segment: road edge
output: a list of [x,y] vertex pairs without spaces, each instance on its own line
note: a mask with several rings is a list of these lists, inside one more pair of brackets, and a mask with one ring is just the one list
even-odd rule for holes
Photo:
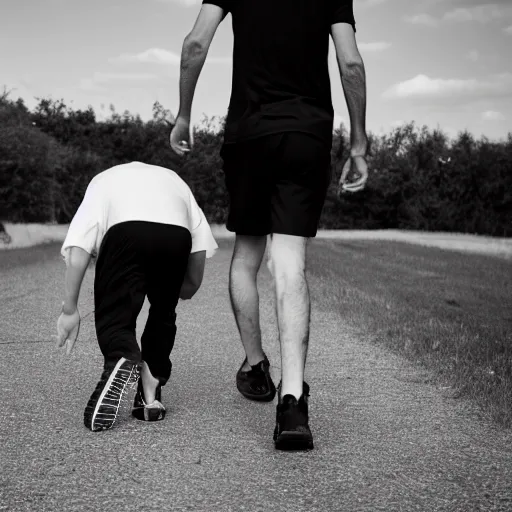
[[[411,231],[392,229],[388,230],[318,230],[317,239],[346,240],[376,240],[402,242],[425,246],[458,251],[499,256],[512,259],[512,238],[501,238],[486,236],[457,233]],[[62,243],[66,236],[69,225],[31,223],[27,224],[4,222],[4,228],[11,242],[5,243],[0,237],[0,250],[9,250],[32,247],[50,243]],[[234,237],[234,233],[228,231],[224,225],[212,224],[211,227],[214,237],[218,239],[229,239]]]

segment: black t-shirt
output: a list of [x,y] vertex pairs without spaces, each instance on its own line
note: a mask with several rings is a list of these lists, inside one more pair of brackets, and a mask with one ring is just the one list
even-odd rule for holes
[[353,0],[203,0],[204,4],[213,4],[222,8],[225,14],[231,12],[234,37],[232,91],[226,122],[225,143],[231,143],[275,133],[294,131],[305,132],[331,142],[334,116],[328,67],[329,38],[331,25],[341,22],[351,24],[355,28],[353,9]]

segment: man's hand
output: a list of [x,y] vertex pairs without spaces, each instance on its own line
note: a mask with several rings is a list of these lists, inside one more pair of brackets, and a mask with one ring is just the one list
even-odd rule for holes
[[63,311],[59,317],[57,323],[57,347],[59,348],[65,346],[66,348],[66,354],[69,355],[73,349],[75,343],[78,337],[80,326],[80,316],[77,308],[70,315]]
[[181,157],[190,152],[193,143],[190,131],[190,122],[187,120],[179,117],[176,119],[176,123],[171,132],[170,137],[170,144],[172,149],[175,153]]
[[[350,156],[347,160],[343,168],[339,183],[338,193],[351,192],[356,192],[361,190],[365,187],[368,177],[368,168],[366,160],[364,156]],[[357,180],[348,182],[349,177],[353,176],[357,176]]]

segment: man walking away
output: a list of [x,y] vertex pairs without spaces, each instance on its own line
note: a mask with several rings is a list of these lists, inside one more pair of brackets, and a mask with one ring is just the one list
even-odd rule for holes
[[346,178],[350,167],[361,176],[356,182],[346,186],[346,190],[357,191],[364,187],[367,177],[366,155],[367,141],[365,128],[366,90],[364,65],[357,48],[352,0],[204,0],[195,25],[183,44],[180,84],[180,109],[170,139],[172,149],[181,156],[190,150],[190,116],[195,87],[217,28],[227,14],[231,12],[234,38],[232,89],[222,151],[226,184],[231,199],[227,229],[237,233],[230,271],[229,289],[234,313],[246,356],[237,374],[237,387],[246,398],[262,401],[273,401],[276,391],[269,372],[269,362],[262,348],[259,312],[259,298],[256,278],[266,249],[267,235],[271,235],[269,262],[274,281],[281,352],[281,382],[278,387],[278,399],[274,442],[277,449],[303,449],[314,448],[308,417],[309,386],[303,380],[309,338],[310,302],[306,272],[306,249],[309,238],[315,237],[328,186],[332,177],[330,159],[334,117],[328,68],[329,35],[333,39],[351,122],[351,158],[345,167],[342,180]]

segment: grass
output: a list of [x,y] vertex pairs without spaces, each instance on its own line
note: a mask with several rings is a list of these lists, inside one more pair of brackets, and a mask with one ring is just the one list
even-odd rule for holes
[[470,397],[478,403],[484,413],[503,426],[512,427],[512,263],[510,259],[430,248],[389,241],[344,241],[316,240],[311,244],[308,265],[311,278],[321,282],[320,292],[314,292],[313,299],[319,306],[332,307],[333,299],[348,322],[364,336],[386,345],[398,353],[431,369],[439,382],[453,389],[452,396]]

